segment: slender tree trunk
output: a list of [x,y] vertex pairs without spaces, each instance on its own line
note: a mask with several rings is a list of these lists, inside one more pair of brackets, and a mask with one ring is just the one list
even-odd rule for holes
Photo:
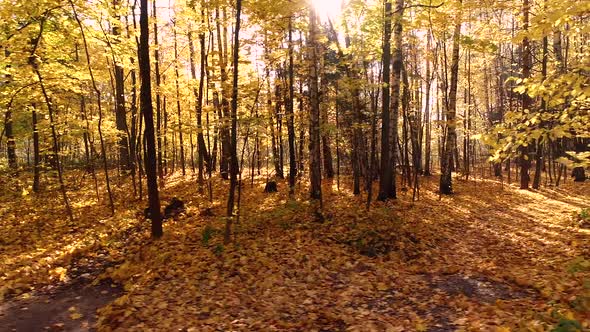
[[[282,134],[281,106],[282,106],[280,85],[278,76],[275,83],[275,114],[277,122],[276,127],[273,124],[273,116],[272,111],[269,116],[271,123],[271,133],[273,141],[273,158],[275,165],[275,172],[277,177],[284,180],[283,163]],[[269,100],[271,103],[269,106],[273,103],[272,102],[269,94]]]
[[[137,169],[141,168],[138,152],[141,148],[138,130],[138,122],[141,122],[141,116],[138,118],[137,95],[137,79],[135,57],[131,55],[130,60],[132,67],[130,71],[131,83],[131,103],[130,107],[131,113],[131,124],[129,148],[131,163],[132,161],[132,180],[134,184],[134,195],[137,196],[137,191],[135,186],[136,176],[139,173]],[[137,28],[135,16],[135,4],[130,8],[133,21],[133,26],[135,30]],[[131,38],[131,35],[128,21],[126,21],[127,38]],[[139,44],[139,41],[137,35],[135,37],[135,43],[136,55]],[[141,191],[141,174],[139,174],[138,183],[140,193]]]
[[[544,158],[543,153],[544,149],[540,139],[537,139],[536,144],[536,155],[535,172],[533,182],[533,189],[539,189],[541,180],[541,175],[544,162]],[[548,40],[547,36],[544,36],[542,44],[542,79],[545,80],[547,75]],[[544,99],[541,103],[541,111],[546,113],[546,103]],[[543,124],[541,122],[541,127]]]
[[[331,146],[331,142],[329,134],[327,130],[322,130],[321,139],[322,145],[323,163],[324,173],[326,178],[330,179],[334,177],[333,160]],[[320,122],[321,120],[320,128],[325,128],[328,123],[328,108],[324,107],[321,111]],[[324,87],[328,84],[322,84]]]
[[451,78],[448,96],[448,106],[446,110],[446,118],[447,126],[441,166],[441,172],[440,185],[439,189],[441,194],[449,195],[453,193],[452,184],[452,177],[453,155],[456,145],[456,105],[458,80],[460,35],[461,27],[461,11],[456,16],[456,21],[453,36],[453,43],[451,65]]
[[39,23],[40,29],[34,45],[29,57],[28,62],[37,76],[46,105],[48,109],[50,123],[51,133],[53,140],[53,150],[60,188],[67,214],[71,223],[75,222],[74,221],[72,210],[68,198],[63,176],[59,154],[59,149],[58,142],[59,140],[57,132],[53,106],[48,93],[45,87],[43,77],[39,68],[41,61],[35,52],[40,41],[44,30],[45,19],[43,17]]
[[[119,153],[119,157],[122,168],[126,170],[131,170],[132,164],[129,153],[128,130],[126,118],[124,79],[124,69],[122,63],[113,59],[115,61],[115,105],[116,127],[119,132],[119,139],[118,143]],[[121,33],[120,22],[120,16],[115,13],[114,21],[112,25],[112,34],[118,44]],[[120,0],[113,0],[113,8],[116,13],[120,9]]]
[[[206,64],[205,31],[199,33],[200,59],[200,67],[199,84],[198,89],[193,90],[196,100],[197,139],[198,159],[198,182],[199,190],[201,193],[203,186],[203,168],[205,163],[207,170],[211,169],[211,159],[204,139],[202,121],[203,99]],[[189,27],[188,39],[190,55],[190,66],[192,79],[196,81],[195,54],[194,46],[191,28]],[[204,8],[202,6],[201,11],[201,23],[204,24],[205,16]],[[191,7],[194,11],[194,1],[191,1]]]
[[[424,113],[425,131],[425,145],[424,168],[424,176],[431,176],[431,150],[432,130],[430,108],[431,88],[432,84],[431,71],[431,62],[429,57],[427,55],[426,60],[426,80]],[[431,34],[429,30],[427,37],[427,45],[426,54],[432,52],[431,41]]]
[[236,21],[234,33],[233,56],[233,74],[232,89],[231,112],[231,129],[230,152],[230,184],[227,207],[227,216],[224,237],[224,243],[229,243],[231,238],[231,227],[234,216],[233,209],[234,211],[235,190],[237,185],[238,167],[239,169],[237,153],[237,124],[238,92],[238,82],[239,48],[239,36],[241,21],[241,12],[242,0],[236,0]]
[[16,142],[14,136],[13,131],[12,110],[8,109],[5,115],[5,132],[7,140],[7,154],[9,166],[11,169],[16,170],[18,166],[17,162],[16,147]]
[[36,106],[34,103],[31,108],[32,114],[33,143],[34,157],[34,167],[33,190],[35,192],[39,192],[40,188],[40,161],[39,140],[38,123]]
[[148,0],[141,0],[140,5],[140,33],[139,60],[141,84],[140,95],[140,102],[145,123],[145,127],[144,136],[146,141],[145,164],[148,186],[148,191],[149,209],[151,217],[151,234],[153,238],[160,238],[163,234],[158,185],[156,158],[156,142],[154,134],[154,127],[151,88],[149,49],[148,5]]
[[81,96],[80,101],[81,117],[85,124],[83,135],[84,147],[85,149],[86,167],[87,172],[90,172],[93,179],[97,201],[101,200],[100,199],[98,184],[98,180],[96,174],[94,164],[94,156],[92,147],[92,143],[90,140],[90,125],[86,111],[86,101],[84,96]]
[[185,160],[184,145],[182,127],[181,105],[180,98],[179,73],[179,69],[178,60],[179,62],[178,53],[178,48],[176,26],[174,18],[173,25],[174,46],[175,62],[175,78],[176,96],[176,100],[178,123],[179,144],[180,152],[180,160],[181,164],[182,174],[184,176],[186,175]]
[[107,155],[102,128],[103,116],[101,98],[101,92],[97,85],[92,68],[91,63],[90,55],[84,30],[82,23],[79,18],[73,2],[74,1],[70,0],[70,4],[72,8],[75,19],[79,26],[83,41],[87,64],[87,66],[91,80],[92,86],[97,98],[97,105],[99,113],[98,128],[103,164],[105,175],[105,179],[109,201],[110,210],[113,216],[115,213],[115,208],[110,183],[108,168]]
[[309,42],[309,53],[310,64],[309,68],[310,90],[310,141],[309,145],[310,157],[310,178],[311,182],[310,191],[310,198],[320,200],[320,208],[322,204],[321,173],[320,132],[320,102],[318,82],[318,65],[319,59],[317,45],[317,26],[315,9],[311,6],[310,11]]
[[[162,144],[162,124],[161,103],[160,84],[161,86],[160,65],[159,43],[158,32],[156,1],[156,0],[152,0],[152,11],[154,35],[154,47],[155,70],[156,92],[156,127],[157,149],[157,166],[158,176],[161,182],[163,182],[164,174],[164,164]],[[150,85],[150,94],[151,92],[151,83]],[[141,21],[140,23],[140,30],[141,28]],[[146,170],[147,172],[147,165]]]
[[391,185],[394,181],[394,168],[391,162],[390,154],[391,150],[391,145],[397,143],[391,142],[390,135],[391,116],[390,115],[390,76],[391,54],[391,26],[392,6],[390,0],[384,0],[385,4],[384,31],[384,37],[382,59],[383,72],[382,73],[382,117],[381,146],[381,172],[380,176],[378,200],[384,201],[395,196],[395,192]]
[[471,48],[467,52],[466,60],[467,74],[467,85],[465,93],[466,95],[466,106],[464,112],[464,121],[463,128],[464,132],[463,157],[463,172],[467,181],[469,177],[470,170],[469,163],[470,146],[471,114]]
[[297,168],[295,152],[295,139],[294,116],[294,74],[292,28],[292,18],[289,18],[288,35],[288,54],[289,58],[288,77],[288,86],[289,96],[287,101],[286,110],[287,122],[289,157],[289,194],[293,196],[295,189],[295,179],[297,175]]
[[[531,165],[528,146],[522,146],[519,148],[520,156],[520,189],[528,189],[530,178],[529,172]],[[522,59],[523,79],[527,79],[531,76],[532,62],[532,53],[530,47],[530,42],[526,34],[522,43]],[[529,13],[530,9],[529,0],[523,0],[523,30],[528,32],[529,24]],[[526,92],[522,94],[522,104],[523,110],[533,111],[531,109],[533,102],[532,98]]]
[[[231,148],[229,124],[230,120],[230,105],[228,99],[227,82],[229,78],[227,71],[227,56],[228,52],[227,39],[227,30],[225,25],[222,30],[221,23],[221,18],[219,14],[219,8],[216,8],[217,25],[216,23],[218,45],[221,82],[221,124],[220,128],[221,138],[221,147],[220,172],[223,179],[227,180],[229,175],[230,162],[231,156],[230,150]],[[222,37],[224,37],[225,42],[222,42]]]

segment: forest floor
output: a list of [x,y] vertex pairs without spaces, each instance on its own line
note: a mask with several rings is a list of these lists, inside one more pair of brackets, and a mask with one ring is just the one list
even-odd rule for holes
[[133,189],[116,178],[113,186],[118,213],[111,217],[101,186],[101,204],[97,203],[92,181],[72,172],[68,188],[76,220],[69,224],[56,188],[47,188],[39,195],[28,193],[23,177],[0,177],[0,188],[11,188],[0,195],[0,326],[9,331],[88,331],[381,331],[579,331],[590,328],[590,230],[580,226],[577,214],[590,207],[590,184],[571,183],[537,190],[518,190],[516,186],[489,179],[455,180],[455,195],[441,197],[436,193],[438,177],[421,178],[420,200],[413,202],[411,191],[401,191],[397,200],[385,203],[375,202],[369,212],[364,208],[365,196],[355,198],[344,178],[338,191],[336,180],[323,182],[323,220],[318,219],[315,206],[308,202],[306,185],[298,185],[295,199],[288,199],[286,182],[279,182],[279,193],[263,194],[264,178],[245,182],[233,243],[224,247],[222,237],[227,185],[215,178],[212,203],[198,192],[194,177],[170,176],[161,194],[164,203],[176,196],[186,202],[187,213],[165,223],[163,238],[154,242],[149,236],[149,222],[142,217],[144,203],[133,200]]

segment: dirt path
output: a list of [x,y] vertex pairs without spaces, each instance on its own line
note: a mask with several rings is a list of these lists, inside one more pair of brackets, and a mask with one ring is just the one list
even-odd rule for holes
[[52,331],[94,331],[97,318],[96,311],[122,294],[122,288],[108,280],[97,282],[93,281],[108,267],[114,264],[105,259],[105,253],[99,252],[94,258],[78,257],[69,267],[64,281],[56,284],[47,285],[30,293],[4,301],[0,306],[0,330],[5,331],[30,332],[47,330]]
[[96,286],[90,285],[90,281],[79,280],[71,284],[62,285],[54,288],[47,288],[25,299],[14,299],[0,305],[0,325],[3,331],[33,332],[46,330],[55,331],[93,331],[96,320],[96,310],[113,300],[121,293],[121,289],[111,287],[110,283],[102,283]]

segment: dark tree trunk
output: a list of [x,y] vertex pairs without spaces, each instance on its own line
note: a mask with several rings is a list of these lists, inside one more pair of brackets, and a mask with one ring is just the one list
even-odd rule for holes
[[390,126],[391,122],[390,109],[390,76],[391,54],[391,26],[392,6],[390,0],[385,0],[384,36],[382,59],[383,72],[382,73],[382,117],[381,146],[381,163],[378,200],[384,201],[395,196],[395,192],[392,186],[394,175],[394,168],[391,164],[390,151],[391,153],[391,144],[396,144],[390,140]]
[[[124,79],[124,69],[120,61],[116,61],[115,66],[115,107],[116,127],[119,132],[119,139],[118,143],[119,153],[119,157],[122,168],[129,171],[133,166],[129,155],[128,128],[126,118]],[[120,19],[119,15],[115,15],[114,19],[118,21],[113,24],[112,31],[116,42],[118,42],[121,34],[121,30],[118,22]],[[120,0],[113,0],[113,8],[117,11],[120,4]]]
[[[158,176],[162,182],[163,181],[164,173],[164,162],[162,144],[162,124],[161,103],[160,86],[161,84],[160,67],[159,44],[157,19],[156,0],[153,0],[152,5],[153,24],[154,34],[154,41],[155,47],[154,51],[155,67],[156,95],[156,128],[157,150],[157,166]],[[151,83],[150,85],[150,95],[151,93]],[[141,28],[141,21],[140,23],[140,30]]]
[[178,123],[179,144],[180,152],[180,159],[182,174],[184,177],[186,174],[185,160],[184,145],[182,127],[181,105],[180,100],[180,90],[179,81],[178,48],[176,28],[175,22],[173,24],[174,47],[175,61],[175,80],[176,96],[176,100]]
[[141,80],[140,101],[142,112],[144,117],[145,125],[144,135],[146,143],[145,160],[145,164],[148,187],[149,210],[151,217],[151,233],[153,238],[160,238],[163,234],[158,185],[158,180],[156,160],[156,142],[154,134],[154,127],[151,88],[149,49],[148,5],[148,0],[141,0],[140,7],[140,37],[139,54],[140,76]]
[[[589,143],[587,139],[581,138],[574,138],[574,151],[577,153],[585,152],[589,149],[587,147]],[[586,179],[585,171],[584,167],[579,166],[581,167],[574,167],[572,171],[572,176],[574,177],[574,181],[577,182],[584,182]]]
[[271,122],[271,133],[273,141],[273,155],[275,166],[275,172],[277,177],[284,180],[283,163],[283,157],[282,134],[282,128],[281,109],[282,103],[280,83],[278,77],[275,83],[275,114],[277,123],[275,128],[272,123],[273,115],[269,114]]
[[318,80],[318,67],[319,59],[317,47],[317,33],[316,28],[317,20],[315,11],[312,6],[310,10],[309,42],[310,62],[309,72],[310,86],[310,140],[309,144],[310,158],[310,198],[319,200],[321,206],[322,202],[321,177],[320,128],[320,106]]
[[[530,178],[529,172],[531,165],[528,146],[522,146],[519,148],[520,156],[520,189],[528,189]],[[526,34],[522,43],[522,59],[523,79],[530,78],[532,66],[532,53],[530,47],[530,42]],[[529,23],[529,13],[530,9],[529,0],[524,0],[523,5],[523,30],[528,31]],[[530,112],[533,104],[532,98],[526,92],[522,94],[522,104],[523,110],[529,110]]]
[[[197,139],[198,159],[198,180],[199,190],[201,191],[203,187],[203,171],[204,163],[208,171],[211,169],[211,158],[208,153],[206,144],[204,139],[202,121],[203,100],[206,60],[205,37],[204,31],[199,34],[200,58],[200,72],[198,89],[193,90],[196,100]],[[193,80],[196,80],[195,55],[194,45],[192,37],[192,32],[189,27],[188,37],[190,56],[190,64],[191,76]],[[204,24],[205,15],[204,8],[201,8],[201,23]],[[191,7],[194,11],[194,0],[191,3]]]
[[297,168],[295,152],[295,139],[294,116],[293,103],[294,105],[294,76],[293,51],[292,28],[292,18],[289,19],[288,34],[288,53],[289,57],[288,78],[288,88],[289,94],[286,107],[288,137],[289,159],[289,193],[294,195],[295,185],[295,179],[297,175]]
[[[540,139],[537,139],[536,143],[535,168],[535,172],[533,182],[533,189],[539,189],[541,180],[541,174],[543,169],[544,157],[544,152],[543,145]],[[545,81],[547,74],[548,40],[547,36],[544,36],[542,44],[542,77]],[[541,110],[542,112],[546,112],[547,108],[545,100],[542,101]],[[541,122],[541,127],[543,124]]]
[[[424,176],[431,176],[431,141],[432,139],[430,105],[430,96],[432,83],[431,72],[431,63],[429,57],[426,57],[426,79],[425,100],[424,111],[425,133],[425,144],[424,167]],[[427,47],[426,52],[431,52],[431,37],[430,32],[428,32],[427,39]]]
[[13,132],[13,128],[12,111],[8,109],[5,116],[5,131],[7,139],[7,154],[9,166],[11,169],[16,170],[18,165],[17,162],[16,147],[16,143]]
[[32,119],[33,139],[34,161],[34,167],[33,190],[35,192],[39,192],[40,188],[40,160],[39,141],[38,124],[37,117],[37,113],[35,103],[32,106]]
[[221,147],[220,170],[221,175],[224,180],[228,180],[229,176],[230,161],[231,155],[230,150],[231,148],[229,124],[230,120],[230,104],[228,100],[227,82],[229,78],[227,71],[227,56],[228,52],[227,39],[225,38],[225,43],[222,43],[222,30],[225,37],[227,33],[226,27],[221,28],[221,18],[219,14],[219,8],[216,9],[217,22],[216,26],[217,34],[221,82],[221,125],[220,129],[221,137]]
[[[326,178],[330,179],[334,177],[333,159],[332,155],[331,144],[330,136],[326,130],[322,131],[321,139],[322,145],[323,163],[324,173]],[[325,128],[328,121],[327,108],[324,108],[321,112],[322,114],[320,127]]]
[[233,76],[232,89],[231,112],[231,130],[230,153],[230,184],[227,207],[227,216],[224,237],[224,243],[230,243],[231,227],[233,220],[233,213],[235,197],[235,190],[238,183],[237,178],[239,169],[237,153],[237,123],[238,91],[238,81],[239,49],[239,36],[241,21],[241,9],[242,1],[238,0],[236,2],[236,23],[234,32],[233,57]]
[[453,43],[451,65],[451,78],[448,96],[448,106],[446,112],[446,117],[447,127],[443,155],[441,159],[441,174],[439,190],[441,194],[449,195],[453,193],[452,184],[452,171],[454,160],[453,155],[456,148],[456,107],[459,61],[459,54],[461,23],[461,13],[459,12],[456,19],[456,23],[453,35]]

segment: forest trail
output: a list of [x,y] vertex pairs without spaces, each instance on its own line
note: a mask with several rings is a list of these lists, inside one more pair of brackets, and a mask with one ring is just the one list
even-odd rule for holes
[[[589,185],[569,183],[536,191],[524,191],[489,180],[456,180],[456,194],[440,198],[436,192],[437,177],[423,178],[420,200],[412,203],[410,191],[400,195],[397,201],[374,204],[368,213],[363,207],[364,197],[355,197],[346,189],[336,190],[336,181],[324,183],[324,222],[319,223],[313,213],[316,209],[300,196],[294,201],[288,200],[285,183],[279,182],[279,194],[263,194],[263,182],[245,185],[235,245],[222,246],[224,201],[213,201],[213,216],[199,216],[208,205],[205,198],[196,196],[193,182],[172,177],[163,191],[164,202],[174,196],[185,199],[187,214],[165,224],[165,237],[151,243],[145,222],[135,214],[143,208],[138,204],[109,218],[104,206],[83,203],[92,193],[78,194],[78,209],[87,209],[75,228],[78,236],[65,237],[73,243],[56,241],[72,231],[69,226],[40,213],[35,214],[43,220],[41,232],[48,232],[46,251],[16,243],[6,245],[2,252],[4,277],[12,287],[2,289],[11,298],[17,288],[26,293],[27,285],[56,285],[66,272],[81,261],[99,271],[82,283],[101,280],[96,288],[69,286],[47,296],[7,302],[10,308],[3,307],[0,322],[13,326],[25,314],[13,315],[17,307],[27,306],[32,310],[57,307],[77,306],[85,318],[90,316],[83,305],[68,302],[68,298],[95,299],[88,308],[103,306],[117,294],[122,295],[99,312],[99,330],[175,330],[179,327],[189,331],[242,330],[311,331],[434,331],[479,330],[502,331],[530,328],[535,331],[547,330],[561,321],[588,323],[589,294],[583,283],[589,278],[590,230],[579,228],[572,215],[590,206]],[[71,320],[71,312],[61,313],[51,321],[59,329],[78,331],[84,319]],[[22,238],[36,239],[37,230],[17,223],[2,225]],[[13,204],[15,218],[34,211],[26,204]],[[35,262],[48,262],[45,275],[25,268]],[[215,182],[214,197],[222,197],[225,186]],[[121,284],[125,291],[115,289],[103,295],[111,282]],[[87,260],[102,256],[108,262],[99,264]],[[299,186],[297,192],[306,195],[306,186]],[[116,195],[124,195],[126,189],[120,186]],[[12,252],[19,259],[6,259]],[[48,325],[39,321],[40,329]]]

